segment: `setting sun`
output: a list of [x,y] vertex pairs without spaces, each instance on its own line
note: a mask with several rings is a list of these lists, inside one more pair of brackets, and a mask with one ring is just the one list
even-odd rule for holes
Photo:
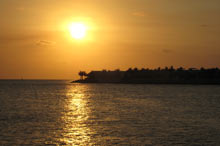
[[87,28],[83,23],[72,23],[71,25],[70,23],[69,29],[71,36],[76,39],[82,39],[86,36],[86,32]]

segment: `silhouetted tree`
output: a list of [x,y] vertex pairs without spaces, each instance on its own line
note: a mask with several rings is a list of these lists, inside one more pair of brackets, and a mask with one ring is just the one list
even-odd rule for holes
[[81,71],[79,73],[82,81],[84,76],[88,77],[84,80],[87,81],[92,81],[94,82],[98,80],[96,79],[103,78],[109,78],[109,76],[121,79],[120,83],[177,83],[186,84],[190,83],[194,84],[220,84],[220,72],[219,68],[212,68],[206,69],[202,67],[200,69],[192,68],[185,69],[182,67],[180,67],[176,69],[172,66],[168,67],[170,68],[166,67],[162,69],[160,67],[155,69],[141,68],[143,69],[133,68],[135,69],[130,68],[126,71],[121,71],[117,68],[112,75],[112,71],[105,71],[107,70],[99,71],[93,71],[88,74],[85,73],[87,72]]
[[138,68],[134,68],[134,71],[137,72],[138,70]]
[[126,71],[128,72],[132,72],[132,68],[130,68]]
[[116,72],[120,72],[120,69],[115,69]]
[[84,78],[83,77],[87,75],[85,71],[81,71],[78,73],[82,81]]
[[183,67],[179,67],[178,69],[177,67],[177,71],[183,71],[185,69]]
[[174,67],[172,65],[169,69],[169,71],[175,71]]

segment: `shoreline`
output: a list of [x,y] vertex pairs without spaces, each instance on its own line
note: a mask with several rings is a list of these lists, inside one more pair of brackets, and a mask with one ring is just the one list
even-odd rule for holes
[[197,82],[92,82],[84,80],[75,80],[77,81],[72,81],[69,83],[74,83],[89,84],[135,84],[133,85],[137,84],[141,84],[144,85],[144,84],[148,85],[146,84],[153,85],[151,84],[160,85],[220,85],[220,83],[218,82],[214,83],[202,82],[198,83],[200,82],[195,83]]

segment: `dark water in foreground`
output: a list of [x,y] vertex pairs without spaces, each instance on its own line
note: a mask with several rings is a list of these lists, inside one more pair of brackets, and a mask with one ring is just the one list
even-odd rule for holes
[[65,81],[0,81],[0,146],[27,145],[48,145],[61,146],[65,145],[69,146],[76,145],[80,145],[84,146],[95,145],[102,146],[121,145],[125,146],[130,145],[138,145],[169,146],[173,145],[198,146],[202,145],[209,146],[215,146],[220,145],[220,86],[214,86],[176,85],[130,85],[108,84],[71,84]]

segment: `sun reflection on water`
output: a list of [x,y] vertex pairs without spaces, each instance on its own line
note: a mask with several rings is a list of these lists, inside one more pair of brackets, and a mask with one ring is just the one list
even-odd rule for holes
[[63,139],[61,141],[67,145],[91,145],[90,138],[91,131],[87,123],[88,118],[90,113],[90,109],[88,105],[89,101],[89,97],[84,94],[85,88],[87,87],[83,86],[71,86],[68,90],[66,94],[67,100],[67,104],[65,105],[64,112],[62,119],[64,123],[64,127],[63,131],[64,131],[63,135]]

